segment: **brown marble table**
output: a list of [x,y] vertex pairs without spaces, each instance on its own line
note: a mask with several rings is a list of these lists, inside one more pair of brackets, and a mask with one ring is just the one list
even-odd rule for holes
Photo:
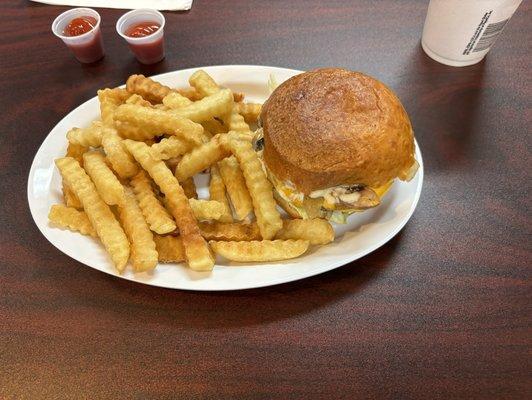
[[[363,1],[195,1],[190,12],[166,13],[167,58],[150,68],[137,63],[113,28],[123,10],[100,10],[107,56],[95,65],[79,65],[50,31],[51,22],[65,7],[45,6],[21,0],[3,0],[0,5],[0,378],[0,399],[123,399],[191,399],[195,398],[304,399],[422,398],[521,399],[531,396],[532,312],[531,267],[532,263],[531,172],[531,4],[525,1],[486,60],[468,68],[451,68],[432,61],[421,50],[419,41],[428,1],[401,0]],[[302,281],[262,289],[221,293],[202,293],[160,289],[118,279],[79,264],[50,245],[33,224],[26,200],[27,175],[34,155],[44,137],[66,113],[94,95],[98,88],[121,84],[130,73],[155,74],[178,69],[215,64],[257,64],[309,69],[320,66],[341,66],[370,73],[396,90],[410,114],[425,161],[425,183],[419,206],[410,222],[395,239],[370,255],[334,271]]]

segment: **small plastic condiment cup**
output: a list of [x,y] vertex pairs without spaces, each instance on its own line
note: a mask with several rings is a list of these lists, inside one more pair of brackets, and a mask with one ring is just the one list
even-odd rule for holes
[[[88,8],[75,8],[66,11],[59,15],[52,23],[52,30],[54,34],[62,40],[73,53],[77,60],[83,63],[90,63],[100,60],[104,55],[104,50],[100,27],[101,17],[95,10]],[[68,36],[64,34],[64,30],[72,20],[80,17],[92,17],[96,19],[96,25],[89,31],[77,36]]]
[[[119,35],[125,39],[138,61],[144,64],[153,64],[162,60],[165,56],[164,45],[164,32],[165,18],[159,11],[152,9],[138,9],[127,12],[120,17],[116,24],[116,29]],[[142,37],[131,37],[126,34],[128,30],[138,24],[149,22],[158,24],[159,28],[152,34]]]

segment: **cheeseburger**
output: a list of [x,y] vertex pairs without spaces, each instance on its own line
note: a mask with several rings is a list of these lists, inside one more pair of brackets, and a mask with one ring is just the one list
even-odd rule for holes
[[291,216],[303,218],[323,217],[344,224],[348,215],[377,206],[395,179],[409,180],[414,176],[418,165],[414,157],[414,139],[412,127],[406,112],[396,95],[381,82],[364,74],[337,68],[326,68],[303,73],[289,79],[275,89],[263,107],[255,140],[255,148],[260,155],[269,178],[273,185],[276,199]]

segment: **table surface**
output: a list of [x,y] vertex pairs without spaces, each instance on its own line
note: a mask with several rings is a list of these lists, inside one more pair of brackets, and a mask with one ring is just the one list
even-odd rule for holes
[[[101,10],[106,58],[95,65],[79,65],[49,30],[52,19],[66,8],[9,0],[0,5],[0,133],[0,255],[0,398],[9,398],[249,398],[254,399],[347,398],[437,398],[520,399],[531,395],[532,305],[531,275],[532,249],[530,124],[532,120],[530,56],[532,4],[524,2],[486,60],[467,69],[443,66],[424,56],[419,43],[427,1],[195,1],[190,12],[166,13],[167,59],[154,66],[138,65],[113,27],[123,10]],[[26,200],[27,175],[34,155],[44,137],[65,114],[94,95],[98,88],[117,86],[133,73],[154,74],[185,68],[218,64],[256,64],[308,69],[320,66],[341,66],[366,72],[385,82],[398,93],[410,115],[425,159],[425,179],[422,197],[413,218],[396,238],[370,255],[334,271],[302,281],[262,289],[221,293],[203,293],[161,289],[121,280],[79,264],[50,245],[33,224]]]

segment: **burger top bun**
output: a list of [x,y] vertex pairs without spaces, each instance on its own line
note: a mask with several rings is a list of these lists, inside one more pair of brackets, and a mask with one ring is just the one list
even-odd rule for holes
[[312,191],[341,185],[361,184],[376,188],[395,178],[404,178],[414,162],[414,139],[412,127],[407,114],[399,100],[392,91],[376,79],[360,73],[338,68],[327,68],[306,72],[291,78],[278,87],[263,106],[261,117],[264,135],[264,148],[263,159],[268,168],[278,179],[291,181],[299,191],[308,194]]

